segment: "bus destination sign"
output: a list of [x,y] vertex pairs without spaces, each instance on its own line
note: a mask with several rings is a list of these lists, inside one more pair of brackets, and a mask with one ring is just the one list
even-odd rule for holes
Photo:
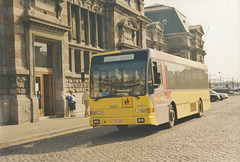
[[127,55],[113,56],[104,57],[104,62],[113,62],[122,61],[133,60],[134,58],[134,54],[129,54]]

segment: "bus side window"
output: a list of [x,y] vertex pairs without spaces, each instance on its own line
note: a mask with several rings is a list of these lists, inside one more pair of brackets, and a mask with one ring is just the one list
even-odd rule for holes
[[148,72],[148,92],[149,94],[153,94],[154,93],[153,82],[152,71],[152,67],[151,60],[149,61]]
[[157,71],[159,79],[159,84],[162,84],[162,72],[161,63],[159,61],[157,64]]
[[153,66],[154,80],[154,87],[157,88],[161,83],[161,65],[158,61],[158,64],[157,62],[153,62]]

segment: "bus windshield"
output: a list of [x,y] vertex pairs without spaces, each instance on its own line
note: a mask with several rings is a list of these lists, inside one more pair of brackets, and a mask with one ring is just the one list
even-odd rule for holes
[[92,58],[91,66],[90,79],[90,97],[94,99],[106,98],[111,97],[134,96],[141,96],[146,94],[146,67],[147,53],[142,51],[143,52],[137,53],[118,54],[112,55],[100,56],[96,56]]

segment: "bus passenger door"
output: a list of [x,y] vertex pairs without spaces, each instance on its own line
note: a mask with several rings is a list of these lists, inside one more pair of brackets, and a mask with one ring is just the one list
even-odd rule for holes
[[169,121],[169,110],[168,103],[166,98],[164,89],[163,84],[163,75],[162,71],[161,62],[153,61],[153,72],[154,90],[154,102],[156,102],[152,105],[155,105],[156,112],[156,116],[159,124],[165,123]]

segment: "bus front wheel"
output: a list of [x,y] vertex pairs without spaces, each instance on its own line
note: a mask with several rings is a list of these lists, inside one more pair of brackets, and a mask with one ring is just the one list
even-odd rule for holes
[[128,125],[117,125],[117,128],[121,131],[126,130],[128,127]]
[[172,104],[170,104],[169,107],[169,120],[168,124],[169,128],[171,128],[175,125],[176,117],[176,113],[174,109]]

